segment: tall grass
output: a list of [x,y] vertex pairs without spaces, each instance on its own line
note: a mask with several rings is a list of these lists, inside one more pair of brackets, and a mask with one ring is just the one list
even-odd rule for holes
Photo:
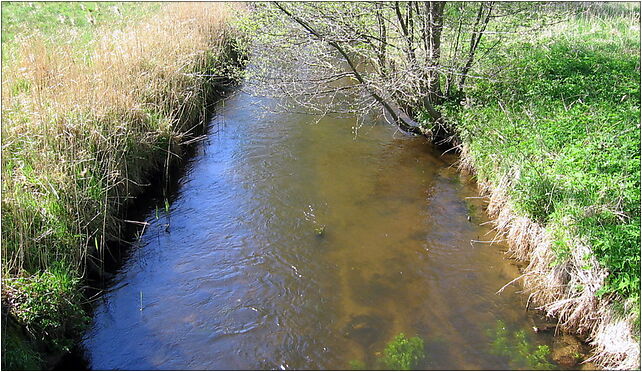
[[173,144],[177,144],[195,122],[203,118],[207,90],[211,88],[205,75],[216,75],[228,51],[229,31],[222,5],[191,4],[169,5],[155,20],[122,30],[111,30],[95,40],[93,51],[82,60],[65,44],[51,44],[39,37],[32,37],[22,47],[14,63],[4,66],[2,87],[3,99],[2,153],[3,217],[2,251],[8,273],[46,268],[51,260],[64,260],[78,265],[85,260],[88,246],[95,245],[94,237],[101,248],[107,240],[118,238],[117,210],[145,183],[146,173],[159,167]]
[[[120,239],[124,206],[141,191],[151,173],[162,171],[170,158],[180,155],[180,144],[188,139],[194,128],[204,121],[206,102],[211,97],[217,77],[229,75],[233,61],[235,32],[229,25],[230,7],[220,3],[175,3],[162,5],[158,12],[145,21],[120,27],[98,27],[87,41],[79,42],[72,38],[79,33],[69,32],[70,39],[44,33],[19,34],[10,42],[11,58],[3,59],[2,84],[2,253],[3,302],[21,320],[29,324],[28,311],[17,311],[28,298],[21,295],[30,287],[23,283],[43,277],[39,273],[63,266],[76,277],[83,277],[89,260],[100,264],[107,242]],[[47,295],[47,289],[28,296]]]

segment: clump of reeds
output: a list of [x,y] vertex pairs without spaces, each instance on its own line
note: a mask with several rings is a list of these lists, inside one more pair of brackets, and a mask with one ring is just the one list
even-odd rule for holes
[[227,21],[228,12],[224,4],[178,3],[165,6],[158,16],[126,29],[104,30],[83,51],[64,43],[53,44],[42,37],[34,36],[21,40],[22,45],[3,67],[2,98],[2,224],[2,249],[4,276],[45,269],[51,261],[64,261],[80,270],[87,258],[87,247],[103,248],[106,241],[118,239],[118,210],[145,184],[148,173],[162,167],[168,155],[195,124],[204,119],[205,102],[211,89],[211,75],[220,75],[230,51],[231,30]]

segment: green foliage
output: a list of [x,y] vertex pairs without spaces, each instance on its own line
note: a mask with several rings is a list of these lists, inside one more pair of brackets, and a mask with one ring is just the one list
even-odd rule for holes
[[15,279],[12,285],[19,294],[17,302],[16,316],[20,322],[26,325],[32,336],[39,338],[54,350],[61,351],[69,351],[75,337],[79,336],[90,320],[80,305],[83,300],[79,287],[80,279],[71,271],[67,265],[60,263],[54,263],[45,271],[31,277]]
[[392,370],[409,370],[416,369],[426,356],[424,349],[424,340],[418,337],[407,338],[404,333],[400,333],[386,346],[382,360],[386,368]]
[[553,243],[561,263],[577,239],[591,243],[596,259],[610,271],[606,285],[600,293],[616,293],[639,302],[640,282],[640,96],[639,24],[635,17],[624,11],[600,8],[595,11],[611,14],[629,14],[625,17],[618,16],[577,18],[556,34],[538,39],[525,37],[517,38],[484,61],[488,70],[497,66],[509,66],[494,81],[478,80],[469,89],[469,105],[444,105],[443,110],[468,146],[479,176],[497,184],[501,178],[511,180],[508,188],[513,205],[517,211],[547,226],[557,240]]
[[507,358],[512,369],[550,370],[555,366],[549,362],[550,350],[547,345],[539,345],[536,347],[527,340],[526,333],[522,330],[515,332],[510,332],[506,327],[505,323],[502,320],[498,321],[495,329],[489,333],[493,340],[491,344],[491,354],[498,355]]

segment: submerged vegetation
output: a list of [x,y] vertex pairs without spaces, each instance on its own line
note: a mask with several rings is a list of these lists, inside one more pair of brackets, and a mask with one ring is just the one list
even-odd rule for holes
[[400,333],[390,342],[386,346],[383,353],[382,361],[386,369],[391,370],[413,370],[419,367],[419,364],[425,359],[424,340],[417,336],[411,338],[407,338],[404,333]]
[[524,330],[513,332],[507,329],[506,325],[502,320],[498,321],[495,329],[489,332],[492,340],[490,353],[507,358],[511,369],[542,370],[554,370],[554,366],[549,360],[551,352],[547,345],[534,345],[530,343]]
[[[416,370],[426,358],[424,340],[418,336],[408,338],[404,333],[400,333],[387,343],[380,358],[375,361],[376,369],[389,370]],[[360,360],[350,360],[349,365],[351,370],[368,370],[366,363]]]
[[124,208],[144,187],[152,174],[163,172],[180,153],[181,144],[188,142],[205,120],[205,109],[221,79],[229,77],[237,54],[234,48],[235,34],[228,21],[229,7],[223,4],[181,3],[177,4],[65,3],[2,3],[3,28],[2,109],[2,301],[3,321],[12,318],[29,332],[31,339],[18,341],[3,327],[2,368],[32,368],[44,358],[29,358],[41,352],[67,351],[86,319],[80,287],[89,270],[101,267],[107,243],[121,239]]

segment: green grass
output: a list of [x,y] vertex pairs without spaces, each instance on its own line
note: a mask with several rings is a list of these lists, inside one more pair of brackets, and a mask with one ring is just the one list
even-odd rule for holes
[[512,175],[513,179],[509,194],[517,211],[546,226],[554,235],[554,248],[560,260],[572,249],[577,241],[588,241],[596,258],[610,272],[601,294],[615,294],[639,304],[640,276],[640,77],[639,22],[629,13],[627,17],[578,17],[562,31],[537,39],[516,39],[486,63],[498,66],[509,66],[495,81],[478,80],[469,92],[474,104],[465,107],[447,106],[446,111],[464,143],[468,144],[480,178],[496,183],[505,175]]
[[56,354],[69,352],[90,321],[83,306],[85,301],[80,288],[80,276],[68,265],[61,262],[54,262],[47,269],[27,277],[7,278],[3,279],[3,299],[11,302],[11,319],[6,318],[3,325],[2,360],[2,369],[17,369],[36,370],[46,368],[44,354]]
[[12,42],[17,35],[22,37],[37,33],[60,37],[72,30],[92,33],[99,27],[107,25],[118,27],[134,20],[151,14],[160,7],[160,3],[155,2],[32,2],[2,2],[2,43]]
[[46,270],[29,277],[18,278],[8,281],[6,285],[19,296],[25,298],[13,298],[19,304],[13,315],[23,324],[29,324],[28,330],[34,338],[43,343],[52,350],[58,352],[66,352],[70,350],[74,338],[79,337],[89,321],[81,305],[84,299],[80,289],[80,276],[66,264],[59,262],[55,262]]

